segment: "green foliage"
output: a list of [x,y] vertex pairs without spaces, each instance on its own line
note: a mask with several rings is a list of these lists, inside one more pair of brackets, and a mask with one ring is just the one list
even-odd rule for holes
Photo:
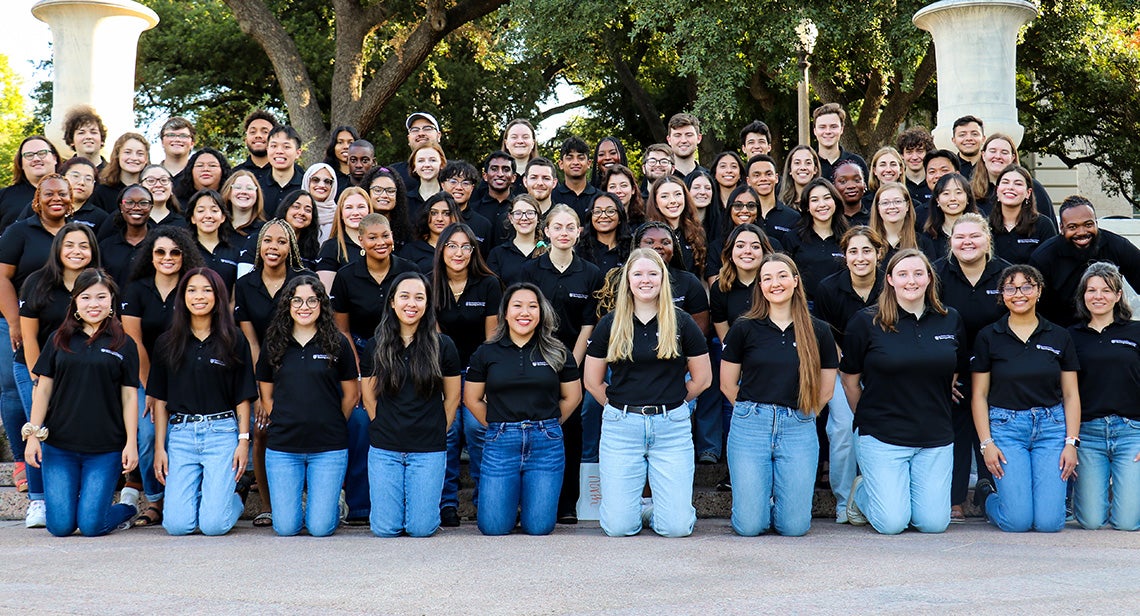
[[0,54],[0,186],[8,186],[12,181],[13,160],[22,139],[32,130],[32,119],[25,106],[25,100],[20,90],[22,83],[21,77],[12,69],[7,55]]

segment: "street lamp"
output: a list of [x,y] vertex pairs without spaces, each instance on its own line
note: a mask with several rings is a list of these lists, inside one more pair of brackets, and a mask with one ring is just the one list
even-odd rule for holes
[[810,57],[813,52],[818,36],[818,28],[809,18],[803,18],[795,28],[798,40],[799,58],[799,66],[801,73],[801,77],[798,87],[798,117],[799,145],[810,145],[809,99],[808,93]]

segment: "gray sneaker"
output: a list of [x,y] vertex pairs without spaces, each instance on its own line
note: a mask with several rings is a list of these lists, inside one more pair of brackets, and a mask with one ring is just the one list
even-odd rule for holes
[[868,524],[868,520],[858,506],[855,496],[858,486],[863,482],[863,475],[857,475],[853,483],[846,507],[847,519],[850,524],[854,526],[864,526]]

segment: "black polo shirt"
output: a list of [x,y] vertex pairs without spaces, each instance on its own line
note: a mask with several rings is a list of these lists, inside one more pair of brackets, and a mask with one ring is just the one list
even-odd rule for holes
[[335,355],[328,354],[314,338],[302,347],[290,334],[287,347],[281,359],[280,367],[274,369],[270,363],[268,354],[262,353],[257,366],[257,381],[273,384],[273,404],[267,447],[274,450],[292,453],[314,453],[348,449],[348,431],[346,418],[341,410],[342,382],[357,380],[359,375],[351,342],[344,336],[339,337],[340,346]]
[[77,222],[87,225],[98,236],[99,232],[105,224],[107,224],[111,217],[108,213],[94,205],[90,199],[85,203],[68,218],[69,222]]
[[990,259],[976,285],[971,284],[963,272],[960,265],[955,257],[951,256],[934,262],[933,267],[940,284],[940,297],[944,305],[955,308],[962,319],[966,334],[965,344],[967,351],[972,350],[974,342],[981,329],[995,322],[1008,312],[998,289],[1001,272],[1010,264],[997,256]]
[[796,264],[799,270],[808,299],[813,301],[820,282],[825,278],[843,269],[845,261],[842,248],[839,243],[840,238],[834,234],[823,240],[813,231],[809,231],[808,239],[804,240],[797,231],[786,235],[785,248]]
[[519,280],[536,284],[551,304],[559,324],[556,336],[572,352],[582,327],[597,324],[597,300],[593,294],[604,285],[602,274],[594,264],[575,256],[564,272],[559,272],[552,263],[548,253],[523,265]]
[[450,296],[438,299],[437,308],[437,323],[440,331],[451,337],[457,349],[461,365],[466,367],[472,354],[486,339],[486,318],[497,316],[502,297],[502,288],[498,279],[492,276],[480,278],[469,277],[462,293],[457,300]]
[[517,346],[507,334],[499,341],[483,343],[472,355],[466,378],[468,382],[484,383],[487,406],[487,421],[491,423],[506,422],[539,421],[560,418],[561,383],[574,383],[581,378],[572,354],[567,350],[565,362],[561,370],[555,371],[537,350],[537,333],[522,347]]
[[326,271],[338,272],[345,265],[363,259],[361,246],[350,237],[344,237],[345,245],[345,258],[341,257],[337,238],[331,238],[322,243],[319,251],[315,268],[317,272]]
[[995,254],[1013,264],[1028,264],[1031,256],[1036,249],[1047,240],[1058,235],[1056,228],[1050,220],[1043,216],[1038,216],[1033,229],[1026,237],[1011,231],[1006,233],[1004,226],[992,229]]
[[849,160],[854,162],[863,170],[863,177],[865,180],[870,177],[868,167],[865,161],[860,155],[847,151],[840,146],[840,156],[833,162],[829,161],[820,155],[819,159],[821,168],[821,177],[831,181],[833,180],[832,176],[834,168],[841,162]]
[[558,182],[551,194],[551,201],[555,204],[565,204],[571,207],[578,214],[580,221],[585,221],[589,219],[587,214],[592,203],[594,196],[598,193],[598,189],[588,182],[581,194],[577,194],[572,190],[563,182]]
[[[371,446],[386,450],[408,453],[438,452],[446,450],[447,423],[442,389],[425,398],[417,394],[414,382],[406,376],[399,391],[393,396],[378,394],[375,415],[369,426],[369,438]],[[439,334],[439,355],[441,375],[445,378],[459,376],[462,368],[455,345],[446,334]],[[367,350],[362,358],[362,370],[365,377],[374,376],[374,369],[371,359],[374,355],[376,342],[375,337],[368,342]],[[411,358],[405,348],[402,362],[407,366]]]
[[[48,341],[49,336],[62,324],[66,317],[70,303],[70,291],[61,284],[53,286],[49,292],[47,297],[38,302],[31,301],[30,294],[44,274],[44,270],[40,269],[32,273],[27,279],[20,292],[19,299],[19,317],[38,320],[37,344],[42,352]],[[26,364],[23,345],[15,352],[15,361],[22,364]],[[38,307],[32,305],[38,303]]]
[[[584,234],[575,247],[576,254],[595,264],[604,275],[613,268],[623,266],[628,255],[629,249],[628,242],[623,242],[619,240],[613,248],[608,248],[602,243],[588,239]],[[588,241],[592,246],[592,250],[585,247]]]
[[1087,249],[1078,249],[1059,235],[1045,241],[1029,259],[1029,264],[1038,268],[1044,276],[1045,286],[1039,306],[1041,314],[1056,324],[1071,325],[1077,322],[1076,310],[1077,292],[1081,276],[1091,263],[1105,261],[1115,264],[1133,288],[1140,288],[1140,250],[1125,238],[1102,228]]
[[673,304],[688,314],[693,315],[709,311],[710,307],[708,295],[704,286],[696,276],[689,272],[669,267],[668,271],[673,295]]
[[240,170],[246,170],[250,172],[261,182],[263,176],[269,173],[270,167],[268,163],[263,166],[259,166],[254,163],[248,155],[245,160],[233,167],[231,174]]
[[934,238],[927,234],[924,230],[918,229],[917,232],[930,240],[933,246],[934,255],[936,255],[935,260],[947,258],[951,254],[950,238],[940,229],[936,229]]
[[1025,410],[1036,407],[1051,407],[1062,402],[1061,377],[1062,371],[1078,371],[1080,366],[1075,347],[1067,330],[1055,325],[1043,318],[1038,318],[1038,326],[1024,343],[1008,326],[1009,315],[1005,315],[996,322],[982,329],[976,338],[971,359],[971,370],[976,373],[990,373],[990,385],[988,399],[990,406],[1016,410]]
[[[1032,182],[1032,189],[1034,196],[1034,201],[1036,209],[1041,216],[1049,219],[1053,224],[1054,228],[1058,228],[1058,221],[1057,216],[1052,204],[1052,200],[1047,190],[1041,183],[1034,179]],[[986,197],[977,200],[977,206],[984,216],[988,217],[997,203],[996,192],[996,185],[991,183],[988,189]]]
[[331,286],[330,299],[333,312],[349,315],[349,330],[357,344],[362,347],[375,333],[386,309],[386,300],[391,283],[400,273],[416,271],[414,264],[397,256],[389,256],[389,270],[382,282],[378,284],[368,270],[366,260],[362,259],[347,265],[338,271]]
[[[277,306],[280,288],[276,295],[271,295],[265,285],[261,275],[261,270],[255,269],[237,280],[234,293],[235,300],[234,315],[236,323],[249,322],[255,331],[258,341],[264,342],[266,332]],[[308,270],[294,270],[286,266],[285,283],[299,275],[315,275]],[[281,289],[285,286],[283,282]]]
[[408,243],[398,251],[400,257],[414,264],[419,271],[429,277],[432,277],[434,263],[435,249],[426,241],[419,238]]
[[0,237],[0,263],[17,266],[12,281],[15,289],[20,290],[28,276],[45,265],[51,255],[51,246],[55,236],[43,227],[39,217],[14,222]]
[[782,244],[786,234],[790,233],[798,224],[801,218],[798,212],[777,201],[776,206],[765,216],[758,212],[757,222],[761,224],[770,240],[775,239]]
[[46,442],[57,448],[84,453],[105,453],[122,450],[126,444],[122,387],[138,388],[139,361],[135,343],[127,336],[118,350],[109,348],[111,336],[105,332],[93,341],[80,330],[71,336],[68,353],[57,348],[55,335],[51,337],[32,370],[34,374],[54,379],[44,425],[51,432]]
[[204,246],[196,241],[197,246],[206,266],[215,271],[222,279],[228,290],[232,291],[236,282],[238,265],[241,259],[240,254],[240,246],[230,243],[219,243],[212,253]]
[[951,387],[956,369],[965,362],[965,334],[961,318],[952,307],[943,316],[927,307],[921,318],[900,309],[895,332],[886,332],[872,320],[878,309],[874,307],[855,313],[847,327],[840,366],[841,372],[861,375],[863,390],[856,410],[854,423],[861,435],[870,435],[885,443],[906,447],[939,447],[953,443],[954,431],[951,421]]
[[491,225],[492,234],[487,243],[492,248],[504,242],[511,233],[508,229],[508,215],[512,206],[511,198],[500,201],[485,191],[482,195],[474,195],[469,203],[469,207],[489,221]]
[[461,222],[468,225],[472,230],[476,236],[474,239],[478,243],[482,257],[486,258],[490,251],[493,245],[493,237],[492,224],[488,219],[476,212],[469,206],[460,211],[461,218]]
[[253,264],[258,250],[257,241],[261,228],[265,225],[265,221],[255,219],[241,230],[234,230],[230,237],[230,243],[239,248],[239,261],[242,263]]
[[257,176],[262,189],[264,208],[265,212],[276,212],[282,198],[289,193],[303,188],[302,182],[305,170],[298,165],[294,163],[293,175],[286,185],[279,185],[273,177],[272,168],[267,165],[264,171],[259,175],[255,174]]
[[0,235],[4,232],[10,225],[19,220],[23,211],[32,203],[36,189],[29,181],[25,180],[9,186],[0,191]]
[[733,283],[728,293],[721,291],[719,281],[715,281],[710,287],[710,316],[713,323],[726,323],[730,326],[742,315],[746,313],[751,309],[755,283],[744,285],[738,278]]
[[[727,239],[727,234],[726,237],[717,239],[710,243],[706,259],[704,275],[706,279],[719,276],[720,271],[723,265],[722,255],[724,247],[724,243]],[[772,247],[774,252],[785,252],[782,242],[769,235],[768,240]]]
[[[683,234],[682,229],[673,229],[678,242],[675,248],[680,251],[682,263],[686,271],[696,274],[704,274],[704,269],[697,270],[693,246]],[[707,263],[708,245],[706,241],[706,261]]]
[[876,304],[883,287],[885,277],[881,271],[877,272],[872,289],[865,301],[855,292],[852,284],[850,272],[844,269],[825,278],[820,282],[813,305],[814,314],[830,325],[835,341],[842,347],[847,326],[853,316],[858,312]]
[[[927,184],[925,180],[919,183],[915,183],[906,177],[905,184],[909,194],[917,210],[920,206],[924,208],[924,213],[926,207],[929,203],[933,195],[932,190]],[[925,216],[920,220],[923,224],[925,221]]]
[[843,214],[849,228],[854,226],[865,225],[870,225],[870,211],[866,208],[861,208],[859,211],[852,215]]
[[[612,374],[607,392],[610,405],[668,405],[671,409],[680,405],[686,398],[686,379],[688,358],[708,355],[708,347],[704,336],[690,315],[675,308],[680,355],[673,359],[658,359],[656,352],[658,333],[658,322],[656,316],[647,323],[642,323],[633,316],[633,345],[630,359],[609,363]],[[587,349],[587,355],[605,360],[614,316],[612,312],[603,316],[594,330]]]
[[[722,360],[741,366],[740,389],[736,400],[772,404],[799,409],[799,361],[794,323],[782,330],[768,318],[760,319],[740,319],[732,327],[726,337]],[[828,324],[820,319],[812,318],[813,332],[818,346],[822,369],[836,369],[839,364],[838,350]]]
[[[103,267],[122,289],[129,280],[131,275],[135,269],[139,255],[138,247],[143,243],[141,239],[138,244],[132,244],[126,240],[125,234],[121,230],[113,233],[99,242],[100,258]],[[106,225],[103,229],[108,229],[112,225]]]
[[521,280],[522,268],[530,261],[538,258],[533,256],[537,248],[529,255],[524,255],[518,247],[511,240],[507,240],[492,249],[488,257],[488,267],[499,276],[504,285],[508,286]]
[[[916,244],[918,249],[932,262],[940,258],[946,254],[938,255],[936,246],[931,238],[923,233],[916,233]],[[888,243],[885,255],[880,262],[885,266],[902,248],[898,246],[891,245]]]
[[1140,420],[1140,322],[1128,320],[1114,322],[1098,332],[1084,324],[1073,325],[1069,330],[1081,366],[1078,372],[1082,416],[1080,421],[1084,422],[1113,415],[1134,420]]
[[[191,335],[180,364],[177,368],[169,364],[166,352],[154,353],[147,382],[147,395],[167,402],[168,413],[213,414],[233,410],[242,402],[255,400],[258,396],[250,347],[245,338],[237,335],[231,353],[234,359],[227,359],[218,347],[220,340],[212,334],[202,341]],[[159,338],[158,344],[164,348],[169,344],[168,337]]]
[[170,328],[173,316],[173,309],[178,291],[174,288],[164,299],[158,290],[153,277],[147,277],[130,282],[126,287],[121,303],[120,311],[122,315],[140,318],[141,324],[143,348],[152,355],[156,348],[156,342],[160,336]]

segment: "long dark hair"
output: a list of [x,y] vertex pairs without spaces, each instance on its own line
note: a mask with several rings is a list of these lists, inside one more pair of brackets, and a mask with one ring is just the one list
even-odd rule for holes
[[938,198],[941,193],[947,190],[950,183],[955,181],[966,194],[967,204],[962,213],[980,213],[968,179],[959,173],[955,172],[944,175],[939,179],[934,188],[928,207],[928,216],[923,225],[923,232],[930,237],[936,239],[942,234],[945,221],[945,214],[941,209],[938,203]]
[[[396,248],[400,248],[415,239],[407,202],[407,189],[400,175],[386,167],[373,166],[363,177],[359,186],[368,192],[373,211],[384,215],[389,221],[391,227]],[[392,210],[386,212],[382,212],[375,209],[376,201],[371,195],[371,183],[380,176],[390,179],[394,184],[396,191],[395,203]]]
[[444,245],[457,233],[463,233],[467,237],[472,249],[466,271],[468,279],[467,284],[472,285],[477,281],[487,277],[497,277],[486,264],[481,254],[479,244],[474,232],[469,226],[463,223],[453,223],[445,228],[441,233],[437,243],[433,259],[432,280],[432,294],[438,298],[435,305],[436,312],[456,309],[456,304],[448,285],[448,279],[443,258]]
[[64,267],[60,255],[65,237],[72,232],[82,232],[85,236],[91,249],[91,260],[86,268],[97,268],[101,267],[99,247],[94,233],[88,225],[78,222],[74,222],[64,225],[56,234],[51,247],[51,252],[47,261],[40,270],[40,275],[35,282],[34,287],[29,287],[26,282],[20,294],[21,299],[37,311],[42,310],[49,301],[52,289],[63,285],[63,279]]
[[446,204],[449,210],[453,223],[463,221],[457,205],[453,197],[445,191],[441,190],[428,198],[421,207],[416,217],[414,231],[415,239],[427,241],[430,236],[430,225],[431,209],[433,205],[442,202]]
[[810,195],[815,188],[822,187],[829,192],[833,200],[835,210],[830,221],[830,226],[832,233],[837,240],[843,236],[848,226],[843,211],[843,201],[841,196],[830,180],[822,178],[816,178],[809,182],[802,191],[799,202],[800,218],[796,231],[800,238],[806,242],[814,241],[815,235],[813,228],[814,218],[810,211]]
[[[1020,206],[1015,227],[1011,230],[1014,234],[1024,237],[1033,232],[1039,213],[1036,207],[1033,180],[1027,169],[1014,162],[1002,169],[997,176],[997,184],[1008,174],[1014,173],[1022,177],[1026,184],[1027,196]],[[1004,231],[1004,221],[1001,204],[995,194],[989,219],[991,226],[995,232]],[[983,167],[979,172],[986,173]]]
[[709,167],[709,173],[712,178],[712,186],[714,199],[713,202],[723,210],[727,205],[728,201],[721,198],[721,188],[715,178],[716,168],[720,161],[724,158],[731,158],[738,164],[738,178],[733,190],[738,187],[745,184],[746,170],[745,161],[735,151],[723,151],[715,156]]
[[204,276],[214,291],[214,306],[211,313],[211,327],[212,351],[224,362],[238,364],[243,360],[235,351],[239,339],[242,335],[235,322],[229,306],[230,300],[226,284],[214,270],[204,267],[197,267],[184,272],[175,292],[175,302],[171,325],[167,332],[161,335],[156,344],[159,353],[163,353],[166,361],[173,371],[177,371],[185,358],[193,334],[191,328],[191,318],[185,296],[189,280],[196,275]]
[[339,355],[344,335],[336,326],[329,296],[324,286],[316,276],[306,274],[289,279],[281,291],[263,342],[263,351],[274,369],[279,369],[285,353],[292,339],[294,323],[291,312],[291,301],[298,287],[308,285],[312,288],[320,304],[320,310],[315,324],[316,330],[315,340],[322,351],[329,356],[329,364],[333,363]]
[[[319,237],[320,229],[318,217],[314,204],[309,223],[305,228],[295,231],[299,251],[302,259],[311,261],[316,259],[319,253],[320,247]],[[273,216],[279,219],[288,220],[288,210],[302,195],[308,197],[313,202],[312,195],[307,191],[299,189],[286,193]]]
[[761,244],[762,258],[774,252],[771,242],[763,228],[753,223],[743,223],[732,229],[726,239],[721,254],[721,267],[719,271],[717,285],[722,292],[727,293],[731,290],[733,285],[739,278],[737,266],[732,257],[736,241],[742,233],[749,232],[754,233],[758,238]]
[[752,224],[764,224],[761,222],[761,199],[757,192],[750,186],[746,184],[739,185],[731,192],[723,214],[723,224],[720,233],[725,234],[730,233],[737,225],[732,214],[731,203],[735,202],[741,195],[748,194],[756,200],[756,217]]
[[[218,184],[220,191],[230,177],[231,169],[228,159],[224,154],[214,148],[204,147],[195,152],[187,162],[186,171],[177,187],[176,192],[185,195],[201,191],[194,187],[193,172],[193,166],[202,155],[212,155],[218,162],[220,166],[220,178]],[[223,205],[224,201],[219,200],[219,205]],[[259,185],[258,190],[260,195],[261,189]]]
[[626,210],[617,196],[607,192],[599,190],[594,196],[584,221],[582,234],[579,241],[575,247],[576,252],[586,260],[596,264],[598,258],[610,249],[597,240],[597,234],[592,221],[593,212],[600,199],[609,199],[616,206],[618,223],[615,232],[615,239],[620,263],[624,263],[630,251],[629,246],[632,235]]
[[333,128],[330,134],[328,145],[326,146],[324,163],[332,167],[335,173],[339,173],[340,166],[340,160],[336,157],[335,150],[340,132],[348,132],[352,137],[354,142],[361,138],[354,127],[347,125],[341,125]]
[[635,227],[646,220],[646,207],[642,197],[638,182],[637,175],[625,164],[616,164],[604,171],[599,188],[605,190],[611,178],[616,175],[624,175],[631,183],[631,193],[630,202],[626,207],[629,224]]
[[82,330],[83,324],[77,317],[77,299],[79,295],[97,284],[104,284],[111,292],[111,310],[109,315],[102,321],[94,334],[89,337],[88,345],[106,333],[112,338],[106,348],[113,350],[121,348],[129,339],[114,311],[115,307],[120,305],[118,287],[110,276],[102,269],[91,268],[81,272],[74,284],[65,319],[54,335],[57,348],[65,352],[71,352],[70,345],[71,337]]
[[170,239],[182,252],[182,264],[180,272],[184,272],[197,268],[205,267],[204,261],[188,231],[182,228],[169,225],[161,225],[151,231],[137,249],[135,254],[140,255],[129,278],[130,281],[153,278],[156,274],[152,256],[155,243],[160,238]]
[[220,193],[211,189],[204,189],[194,193],[187,201],[187,206],[185,215],[190,228],[197,240],[197,228],[192,219],[198,201],[204,198],[211,198],[219,207],[223,220],[219,226],[217,232],[220,245],[229,246],[230,235],[233,231],[232,226],[232,219],[228,210]]
[[503,294],[498,311],[498,324],[488,342],[496,343],[511,336],[506,317],[506,313],[513,295],[521,291],[532,291],[538,300],[539,308],[539,323],[532,335],[537,338],[534,349],[555,372],[561,371],[570,355],[563,343],[557,338],[558,318],[551,305],[537,286],[526,282],[519,282],[509,286]]
[[619,164],[624,166],[628,166],[628,159],[625,148],[620,140],[614,136],[610,135],[602,138],[594,149],[594,154],[590,177],[590,184],[598,188],[604,188],[603,182],[606,169],[602,168],[600,169],[598,163],[598,152],[603,144],[607,142],[613,143],[619,154],[619,162],[614,164]]
[[[432,286],[425,276],[417,272],[404,272],[394,279],[387,295],[383,317],[375,333],[375,350],[373,358],[373,374],[369,375],[377,377],[376,395],[394,395],[399,392],[406,380],[411,379],[417,395],[427,398],[436,394],[442,389],[442,373],[440,364],[439,339],[432,299]],[[418,324],[412,342],[405,346],[410,359],[404,360],[405,347],[401,334],[401,324],[392,305],[401,282],[411,279],[421,281],[427,294],[427,306]]]

